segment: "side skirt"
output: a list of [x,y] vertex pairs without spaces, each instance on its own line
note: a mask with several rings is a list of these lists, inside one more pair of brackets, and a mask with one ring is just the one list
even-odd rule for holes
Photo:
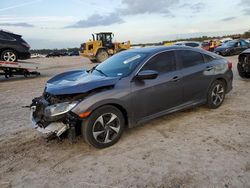
[[184,111],[184,110],[198,106],[200,106],[206,103],[206,101],[204,100],[200,101],[189,103],[191,102],[183,104],[176,107],[174,107],[170,109],[165,110],[149,116],[145,117],[142,119],[136,122],[137,123],[133,126],[130,127],[132,127],[136,126],[140,124],[144,123],[148,121],[156,118],[159,117],[169,114],[179,111]]

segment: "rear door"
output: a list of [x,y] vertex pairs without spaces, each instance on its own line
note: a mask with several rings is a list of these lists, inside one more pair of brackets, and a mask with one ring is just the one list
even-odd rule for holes
[[180,78],[181,72],[177,69],[176,64],[175,51],[169,51],[167,52],[163,52],[157,55],[152,58],[142,67],[140,71],[147,70],[156,70],[159,74],[156,79],[148,80],[135,80],[131,83],[131,87],[133,95],[132,100],[133,107],[135,114],[134,114],[136,121],[141,120],[146,117],[169,109],[182,103],[182,98],[183,93],[182,86],[180,82]]
[[181,70],[182,74],[183,92],[183,103],[192,103],[201,101],[206,99],[207,91],[210,83],[213,77],[214,70],[212,61],[208,62],[205,62],[204,55],[201,53],[196,51],[188,50],[179,50],[177,51],[176,51],[178,59],[178,60],[182,66]]

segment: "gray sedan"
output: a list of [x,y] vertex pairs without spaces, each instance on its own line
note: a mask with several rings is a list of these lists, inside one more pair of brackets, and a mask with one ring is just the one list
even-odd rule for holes
[[134,49],[121,52],[111,57],[102,63],[90,70],[79,70],[62,73],[54,77],[47,82],[43,95],[32,100],[31,106],[31,118],[33,126],[39,131],[51,135],[55,135],[59,137],[66,135],[72,140],[76,137],[78,133],[83,135],[86,142],[98,148],[102,148],[110,146],[114,144],[118,141],[126,127],[130,128],[154,118],[178,111],[196,106],[206,104],[210,109],[218,108],[223,103],[225,96],[232,88],[233,75],[231,70],[232,64],[220,56],[197,48],[173,46],[171,47],[161,47]]

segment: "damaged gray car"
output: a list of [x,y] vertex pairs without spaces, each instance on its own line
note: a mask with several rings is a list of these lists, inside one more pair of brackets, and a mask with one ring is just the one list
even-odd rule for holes
[[87,143],[98,148],[102,148],[110,146],[114,144],[118,141],[126,127],[132,127],[157,117],[177,111],[205,104],[210,108],[217,108],[223,103],[225,96],[232,88],[233,75],[231,70],[232,64],[220,56],[203,50],[186,47],[172,46],[174,47],[161,47],[134,49],[118,53],[90,70],[78,70],[66,72],[58,75],[48,80],[42,96],[33,99],[30,106],[32,123],[34,128],[43,133],[61,138],[67,135],[70,140],[74,140],[76,136],[81,134]]

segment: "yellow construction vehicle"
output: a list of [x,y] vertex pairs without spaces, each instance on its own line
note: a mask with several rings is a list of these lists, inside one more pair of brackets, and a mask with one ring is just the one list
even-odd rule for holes
[[126,50],[130,48],[130,41],[120,43],[118,42],[113,42],[112,40],[114,36],[112,32],[99,32],[101,33],[92,34],[93,38],[93,39],[88,41],[88,42],[81,44],[80,53],[82,56],[87,57],[93,62],[101,62],[105,60],[110,56],[115,54],[121,51]]

